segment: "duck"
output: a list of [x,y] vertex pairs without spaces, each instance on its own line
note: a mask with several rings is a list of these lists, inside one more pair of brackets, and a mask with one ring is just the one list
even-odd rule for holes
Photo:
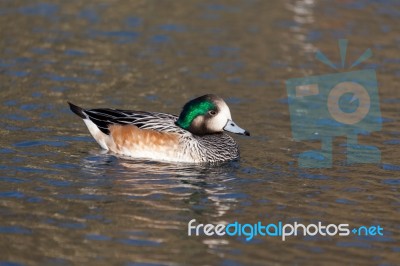
[[82,118],[92,136],[102,148],[116,154],[139,159],[147,159],[157,161],[163,161],[189,163],[210,163],[237,160],[240,156],[238,144],[227,132],[242,135],[250,136],[249,132],[238,126],[232,119],[229,107],[221,97],[213,94],[207,94],[191,100],[184,105],[179,116],[160,112],[135,111],[106,108],[85,109],[68,102],[71,111]]

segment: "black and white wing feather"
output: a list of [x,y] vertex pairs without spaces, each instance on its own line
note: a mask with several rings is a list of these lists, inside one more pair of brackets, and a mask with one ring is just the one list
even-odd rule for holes
[[109,125],[134,125],[141,129],[148,129],[165,132],[171,132],[182,134],[187,133],[187,131],[179,127],[175,123],[179,117],[169,114],[154,112],[135,111],[103,108],[105,109],[94,109],[86,110],[70,103],[69,103],[72,111],[84,119],[90,119],[104,134],[109,134]]

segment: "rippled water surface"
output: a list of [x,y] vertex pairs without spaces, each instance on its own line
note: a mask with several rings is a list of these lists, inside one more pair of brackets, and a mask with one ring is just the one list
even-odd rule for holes
[[[178,265],[191,264],[216,265],[317,264],[400,265],[400,196],[400,89],[400,6],[397,0],[375,1],[260,1],[256,0],[240,1],[28,1],[0,0],[0,261],[6,265],[88,265]],[[235,122],[252,133],[251,137],[235,136],[241,147],[242,160],[215,166],[179,165],[124,159],[102,152],[78,117],[68,111],[67,100],[85,107],[109,107],[177,113],[188,99],[211,92],[227,99]],[[347,60],[352,63],[369,47],[374,56],[356,68],[377,70],[382,120],[382,131],[361,135],[358,141],[379,147],[383,160],[380,164],[346,165],[346,137],[337,137],[334,142],[334,163],[331,169],[300,169],[297,163],[298,153],[320,146],[318,142],[293,140],[285,84],[286,79],[336,72],[315,59],[314,54],[319,48],[334,62],[341,61],[336,41],[341,37],[349,40]],[[187,237],[187,224],[192,218],[203,223],[258,222],[347,223],[352,226],[379,225],[384,228],[384,236],[289,237],[284,243],[277,237],[257,237],[248,242],[242,237]]]

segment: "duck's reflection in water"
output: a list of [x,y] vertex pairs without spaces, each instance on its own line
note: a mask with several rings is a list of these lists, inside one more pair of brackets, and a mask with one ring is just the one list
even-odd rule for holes
[[119,214],[117,205],[113,211],[114,215],[130,216],[136,220],[147,221],[147,227],[178,228],[182,231],[182,224],[187,225],[188,220],[195,219],[202,222],[223,222],[223,215],[233,208],[241,195],[234,187],[238,179],[237,174],[239,162],[231,162],[217,165],[181,164],[172,164],[164,162],[155,162],[143,160],[133,160],[129,158],[118,157],[108,154],[97,154],[85,158],[82,164],[82,169],[87,177],[98,179],[106,185],[100,188],[90,187],[103,194],[112,195],[113,199],[133,202],[129,205],[129,212],[123,209]]

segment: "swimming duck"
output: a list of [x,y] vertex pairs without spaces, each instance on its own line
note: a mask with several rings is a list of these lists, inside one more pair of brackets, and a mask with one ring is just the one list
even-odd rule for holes
[[239,158],[239,149],[235,140],[223,131],[250,136],[249,132],[241,128],[232,120],[230,110],[224,100],[216,95],[208,94],[192,100],[185,104],[179,116],[164,113],[110,109],[93,109],[87,110],[68,102],[71,110],[83,119],[91,134],[101,147],[114,153],[133,157],[167,161],[196,163],[209,162],[221,162]]

